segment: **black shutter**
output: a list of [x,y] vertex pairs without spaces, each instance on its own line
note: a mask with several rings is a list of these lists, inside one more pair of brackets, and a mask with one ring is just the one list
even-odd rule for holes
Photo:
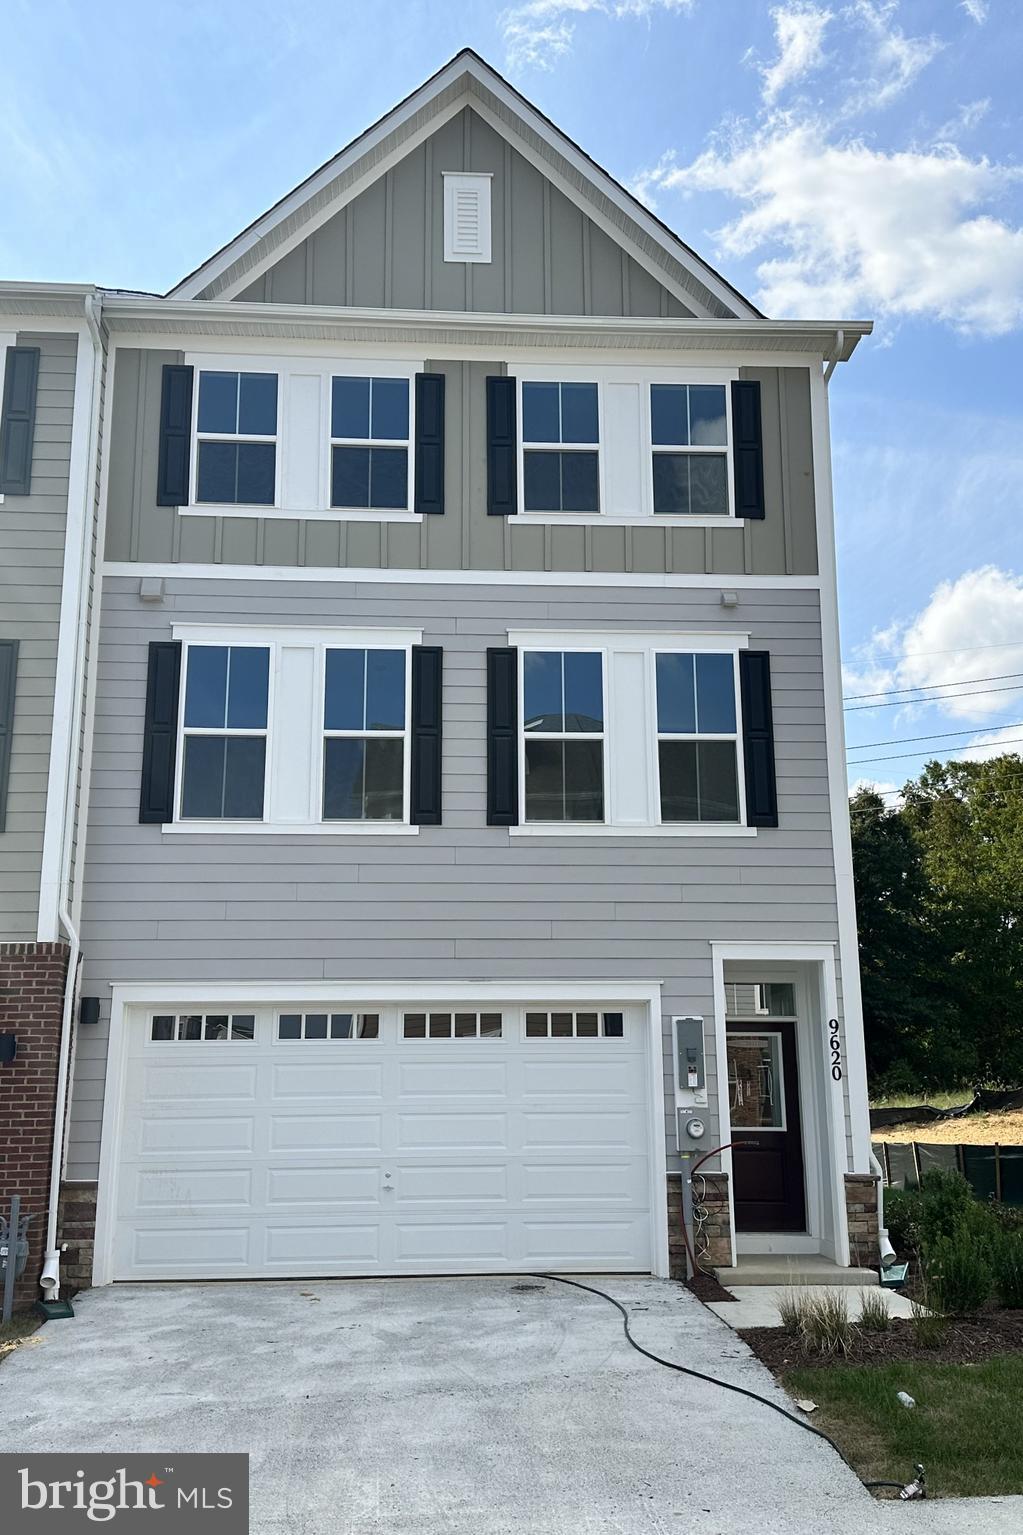
[[732,382],[732,414],[735,499],[735,515],[740,518],[761,519],[765,517],[760,383],[756,381],[737,380]]
[[769,652],[764,651],[744,651],[739,653],[740,682],[745,768],[747,824],[756,827],[773,827],[778,825],[778,816]]
[[514,647],[487,649],[487,821],[489,825],[510,826],[518,824],[518,652]]
[[424,514],[444,514],[444,486],[445,378],[443,374],[422,373],[415,376],[415,511]]
[[442,821],[441,806],[442,742],[442,696],[443,652],[440,647],[414,646],[412,650],[411,708],[411,823],[417,825],[440,825]]
[[18,644],[17,640],[0,641],[0,833],[6,829],[6,812],[14,721]]
[[162,382],[158,471],[157,504],[161,506],[181,506],[189,503],[189,468],[191,437],[193,370],[190,366],[166,364],[162,371]]
[[494,376],[486,379],[487,401],[487,510],[489,515],[505,516],[517,513],[517,437],[516,380],[510,377]]
[[181,654],[181,643],[172,641],[152,641],[149,646],[139,821],[144,824],[171,822],[174,818],[174,788]]
[[27,496],[30,492],[33,445],[40,352],[39,347],[14,347],[7,350],[2,409],[0,417],[0,494]]

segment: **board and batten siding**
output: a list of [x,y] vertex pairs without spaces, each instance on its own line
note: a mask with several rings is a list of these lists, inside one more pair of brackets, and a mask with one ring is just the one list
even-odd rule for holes
[[[240,292],[239,301],[468,312],[687,318],[704,311],[686,306],[592,220],[479,115],[467,106]],[[481,264],[444,261],[443,173],[466,171],[491,176],[492,260]]]
[[481,361],[427,362],[426,368],[446,375],[445,513],[414,523],[274,517],[188,516],[156,504],[161,382],[163,364],[183,361],[179,351],[117,349],[111,437],[106,552],[107,560],[341,568],[540,571],[738,575],[816,575],[817,555],[808,369],[802,368],[740,368],[740,376],[761,381],[766,518],[717,528],[671,527],[650,516],[629,527],[548,525],[524,516],[490,517],[486,508],[486,376],[506,371],[501,363]]
[[6,828],[0,836],[0,942],[35,941],[37,934],[40,876],[52,724],[63,567],[77,348],[76,336],[20,332],[16,344],[41,349],[29,496],[5,495],[0,503],[0,638],[20,641]]
[[[83,989],[102,998],[102,1023],[79,1034],[71,1129],[69,1177],[96,1177],[111,983],[335,979],[342,1004],[346,979],[408,981],[411,999],[418,981],[524,980],[619,979],[664,983],[666,1112],[671,1122],[670,1012],[713,1014],[711,941],[837,941],[837,922],[828,794],[818,594],[781,588],[743,592],[738,609],[724,614],[716,591],[510,587],[498,594],[493,587],[168,579],[163,604],[142,604],[136,580],[120,576],[105,578],[85,892]],[[169,638],[173,622],[423,627],[424,642],[444,647],[443,825],[412,836],[170,834],[137,821],[148,641]],[[781,825],[750,838],[522,837],[485,825],[485,651],[515,626],[677,631],[749,630],[751,645],[771,651]],[[713,1047],[708,1033],[710,1117],[715,1118]]]

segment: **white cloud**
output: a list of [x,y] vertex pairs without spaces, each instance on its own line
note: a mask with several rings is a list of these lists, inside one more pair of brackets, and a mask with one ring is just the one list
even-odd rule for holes
[[663,161],[661,173],[646,173],[648,188],[725,193],[746,207],[716,233],[722,252],[741,257],[768,248],[781,250],[758,265],[758,303],[770,314],[809,317],[866,311],[938,318],[966,330],[995,335],[1013,329],[1023,317],[1023,230],[995,214],[994,205],[1023,175],[1020,168],[969,157],[948,145],[925,151],[881,151],[861,142],[829,143],[823,124],[781,121],[705,151],[686,167]]
[[889,780],[881,780],[861,776],[850,780],[848,790],[850,797],[863,789],[870,790],[884,797],[889,808],[896,808],[901,802],[901,789]]
[[961,753],[961,759],[971,761],[986,761],[1006,754],[1023,755],[1023,729],[1018,725],[1009,725],[999,729],[979,735],[969,748]]
[[988,18],[988,0],[960,0],[961,6],[968,16],[972,20],[978,25],[983,25]]
[[761,69],[764,81],[763,95],[766,102],[773,103],[781,92],[810,73],[822,63],[824,58],[823,44],[825,31],[833,18],[832,12],[798,0],[793,5],[776,7],[771,13],[779,55],[773,62]]
[[[846,696],[925,687],[933,690],[925,702],[959,721],[980,723],[1009,709],[1023,713],[1023,692],[988,691],[995,688],[1008,689],[1023,678],[1023,578],[993,566],[986,566],[938,585],[924,609],[907,623],[897,623],[875,634],[845,671]],[[904,706],[915,715],[924,705],[918,702]],[[904,709],[887,710],[883,713],[904,717]],[[872,699],[855,699],[869,707]]]
[[898,6],[894,0],[858,0],[844,13],[852,26],[859,25],[866,34],[865,41],[856,45],[869,59],[869,73],[862,77],[853,76],[850,89],[842,107],[843,116],[851,117],[865,110],[875,111],[887,105],[905,92],[944,46],[938,37],[908,37],[891,21]]
[[558,59],[570,51],[573,43],[576,17],[594,13],[615,19],[632,18],[647,18],[659,10],[682,12],[690,10],[696,0],[525,0],[501,13],[498,22],[505,47],[505,64],[511,71],[529,68],[551,69]]

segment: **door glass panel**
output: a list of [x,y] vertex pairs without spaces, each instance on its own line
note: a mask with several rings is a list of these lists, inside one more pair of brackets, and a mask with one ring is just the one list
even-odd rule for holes
[[726,982],[725,988],[727,1013],[729,1018],[738,1021],[763,1018],[794,1018],[796,1014],[794,986],[791,982]]
[[782,1075],[781,1044],[780,1034],[765,1031],[757,1034],[729,1034],[727,1041],[728,1075],[732,1130],[784,1129],[784,1087]]

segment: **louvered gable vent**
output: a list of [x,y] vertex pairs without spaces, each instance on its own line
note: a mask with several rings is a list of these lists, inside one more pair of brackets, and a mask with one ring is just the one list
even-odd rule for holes
[[488,263],[491,259],[491,176],[463,173],[444,173],[444,261]]

